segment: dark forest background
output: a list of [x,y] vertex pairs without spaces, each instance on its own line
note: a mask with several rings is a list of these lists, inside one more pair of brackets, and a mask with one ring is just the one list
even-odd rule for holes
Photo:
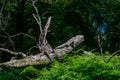
[[[52,20],[49,32],[47,37],[50,44],[54,47],[55,47],[60,44],[61,44],[72,37],[76,35],[81,34],[85,36],[85,48],[89,50],[94,49],[99,50],[98,40],[98,36],[100,36],[101,45],[103,49],[103,51],[108,51],[113,52],[119,49],[120,49],[120,18],[119,20],[120,14],[120,1],[118,0],[69,0],[39,0],[36,5],[37,5],[40,14],[42,18],[42,23],[44,27],[46,21],[49,16],[52,16]],[[10,41],[7,37],[2,37],[4,36],[8,36],[7,34],[9,34],[9,36],[22,32],[30,35],[35,37],[36,39],[39,35],[39,28],[32,15],[35,11],[30,0],[6,0],[5,8],[4,9],[1,13],[2,13],[1,20],[0,39],[0,45],[1,47],[13,49],[17,51],[25,51],[35,44],[33,40],[28,38],[24,36],[14,37],[12,39],[15,46],[15,48],[13,48]],[[0,4],[5,1],[1,0]]]

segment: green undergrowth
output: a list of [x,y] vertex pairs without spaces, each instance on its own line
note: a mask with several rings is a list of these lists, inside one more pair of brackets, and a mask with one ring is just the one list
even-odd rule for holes
[[49,66],[45,66],[43,69],[39,68],[39,66],[30,66],[25,68],[21,70],[17,69],[11,69],[8,71],[4,71],[0,72],[0,80],[120,80],[120,57],[118,56],[113,57],[108,64],[107,62],[106,64],[107,59],[111,56],[105,56],[103,57],[99,55],[75,55],[73,56],[65,56],[64,59],[63,59],[59,61],[55,61],[51,64]]

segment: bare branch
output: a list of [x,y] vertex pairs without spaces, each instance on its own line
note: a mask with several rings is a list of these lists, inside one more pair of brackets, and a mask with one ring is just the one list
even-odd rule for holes
[[14,51],[15,51],[15,48],[14,43],[10,36],[5,30],[5,28],[4,30],[2,26],[0,26],[1,30],[7,35],[8,39],[10,42],[12,46]]
[[44,29],[45,32],[44,37],[43,41],[44,39],[43,43],[45,43],[46,35],[47,35],[49,26],[50,26],[51,20],[52,17],[49,17]]
[[100,35],[98,35],[98,43],[100,50],[101,55],[103,56],[103,51],[101,42]]
[[[38,24],[40,26],[40,24],[38,19],[37,18],[35,14],[33,14],[33,16]],[[42,28],[40,27],[40,31],[41,33]]]
[[[30,35],[23,33],[18,33],[14,35],[10,36],[7,32],[4,31],[4,33],[8,36],[4,36],[0,35],[0,37],[8,38],[8,39],[10,42],[12,46],[14,51],[15,51],[14,43],[13,42],[12,38],[20,35],[23,35],[32,39],[36,42],[37,40],[33,37]],[[1,27],[0,26],[0,28],[1,28]]]
[[107,63],[111,61],[110,60],[117,54],[120,53],[120,50],[119,50],[117,51],[116,51],[113,53],[112,54],[107,61]]
[[37,40],[32,36],[24,33],[20,33],[23,34],[25,36],[30,38],[34,40],[35,41]]
[[39,26],[40,32],[42,32],[42,25],[41,20],[37,7],[36,8],[35,3],[38,1],[36,0],[32,0],[32,4],[36,12],[36,16],[34,13],[33,16],[38,24]]
[[44,12],[41,16],[43,18],[45,17],[43,16],[49,12],[48,11]]
[[13,40],[8,36],[10,36],[5,30],[2,26],[2,17],[3,17],[2,13],[5,7],[5,5],[6,5],[8,0],[4,0],[0,8],[0,27],[3,32],[7,35],[10,42],[12,46],[14,51],[15,51],[15,48]]
[[[15,52],[8,49],[2,48],[0,48],[0,51],[3,51],[15,56],[16,60],[18,58],[22,58],[27,57],[25,56],[27,55],[22,52]],[[11,57],[11,59],[12,59],[12,58]]]
[[12,55],[13,56],[15,57],[11,57],[11,60],[16,59],[21,59],[27,57],[25,56],[27,55],[22,52],[18,52],[12,51],[8,49],[2,48],[0,48],[0,51],[3,51],[8,53]]
[[[23,35],[32,39],[35,41],[37,40],[32,36],[24,33],[17,33],[17,34],[9,36],[10,37],[11,38],[21,35]],[[6,36],[0,35],[0,37],[2,37],[7,38],[8,36]]]
[[28,50],[26,54],[28,55],[30,51],[34,48],[39,48],[36,46],[31,47],[29,50]]
[[1,6],[0,7],[0,27],[2,23],[2,13],[5,7],[5,5],[6,5],[8,0],[4,0]]
[[2,4],[2,6],[0,6],[0,13],[2,13],[2,11],[3,11],[8,0],[4,0]]
[[2,48],[0,48],[0,51],[2,51],[12,54],[17,54],[17,53],[12,51],[8,49]]

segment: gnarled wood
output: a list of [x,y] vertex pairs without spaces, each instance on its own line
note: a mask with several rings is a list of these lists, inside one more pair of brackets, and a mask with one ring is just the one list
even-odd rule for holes
[[[82,45],[82,44],[84,40],[84,36],[82,35],[78,35],[72,38],[65,43],[59,46],[54,49],[52,49],[52,48],[47,41],[46,37],[47,35],[48,29],[50,25],[51,19],[51,17],[49,17],[47,22],[44,28],[43,26],[42,28],[41,19],[39,15],[37,7],[36,8],[35,4],[37,1],[38,0],[33,0],[32,3],[33,6],[36,12],[36,14],[33,14],[33,16],[38,24],[39,26],[40,31],[40,35],[38,41],[35,39],[35,40],[37,44],[37,48],[39,48],[40,53],[37,53],[39,54],[32,56],[34,55],[24,57],[23,59],[23,57],[19,59],[11,59],[10,61],[3,63],[0,64],[0,66],[5,65],[5,66],[16,67],[23,67],[31,65],[38,65],[45,64],[49,63],[55,59],[59,59],[63,58],[63,56],[67,53],[71,52],[73,49],[74,48],[78,46],[78,45]],[[13,52],[7,49],[0,48],[3,51],[5,51],[12,54],[18,55],[20,53]]]
[[[51,61],[48,57],[47,55],[39,53],[38,55],[34,55],[33,57],[33,55],[25,57],[25,58],[17,60],[16,58],[16,60],[12,60],[8,62],[2,63],[0,65],[1,67],[3,65],[13,67],[23,67],[31,65],[36,65],[47,64],[51,62]],[[78,35],[74,37],[69,40],[65,43],[59,46],[52,50],[55,50],[53,52],[49,53],[49,57],[53,60],[55,59],[59,59],[63,58],[63,57],[65,54],[71,52],[69,51],[73,51],[71,50],[79,45],[83,45],[82,44],[84,40],[84,36],[82,35]]]

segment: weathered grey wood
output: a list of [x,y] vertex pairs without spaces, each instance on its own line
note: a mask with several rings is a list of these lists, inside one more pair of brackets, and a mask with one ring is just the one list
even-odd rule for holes
[[82,44],[82,43],[84,40],[84,36],[82,35],[78,35],[74,37],[69,40],[65,43],[59,46],[54,49],[55,52],[62,51],[66,53],[71,52],[69,51],[73,51],[71,50],[76,47],[81,44]]
[[[12,60],[4,63],[1,63],[0,66],[5,65],[5,66],[16,67],[23,67],[31,65],[36,65],[47,64],[51,62],[51,61],[48,57],[48,56],[44,54],[38,53],[38,55],[34,55],[33,57],[33,55],[25,57],[25,58],[17,60],[16,58],[16,60]],[[73,48],[77,47],[77,46],[82,44],[84,40],[84,36],[82,35],[78,35],[74,37],[69,40],[65,43],[59,46],[52,50],[55,50],[51,53],[49,53],[49,57],[53,60],[55,59],[59,59],[63,58],[63,56],[67,53],[68,53],[73,50]]]
[[[10,61],[3,63],[0,64],[0,66],[5,65],[5,66],[16,67],[23,67],[31,65],[36,65],[47,64],[54,60],[55,59],[59,59],[63,58],[63,56],[67,53],[71,52],[76,46],[77,48],[77,46],[82,44],[84,40],[84,36],[82,35],[78,35],[72,38],[65,43],[59,46],[54,49],[52,49],[52,48],[47,41],[47,39],[46,38],[49,26],[50,26],[51,20],[52,17],[49,17],[47,22],[44,28],[42,27],[41,20],[40,15],[39,17],[37,6],[36,8],[35,3],[38,1],[36,0],[35,1],[33,0],[32,3],[33,6],[36,12],[36,14],[33,14],[33,16],[38,24],[40,29],[40,35],[38,41],[35,39],[35,40],[37,44],[37,48],[39,48],[40,53],[37,53],[39,54],[32,56],[34,55],[29,56],[25,56],[22,54],[23,57],[19,59],[11,59]],[[21,53],[14,52],[7,49],[0,48],[3,51],[5,51],[12,54],[18,55]]]

